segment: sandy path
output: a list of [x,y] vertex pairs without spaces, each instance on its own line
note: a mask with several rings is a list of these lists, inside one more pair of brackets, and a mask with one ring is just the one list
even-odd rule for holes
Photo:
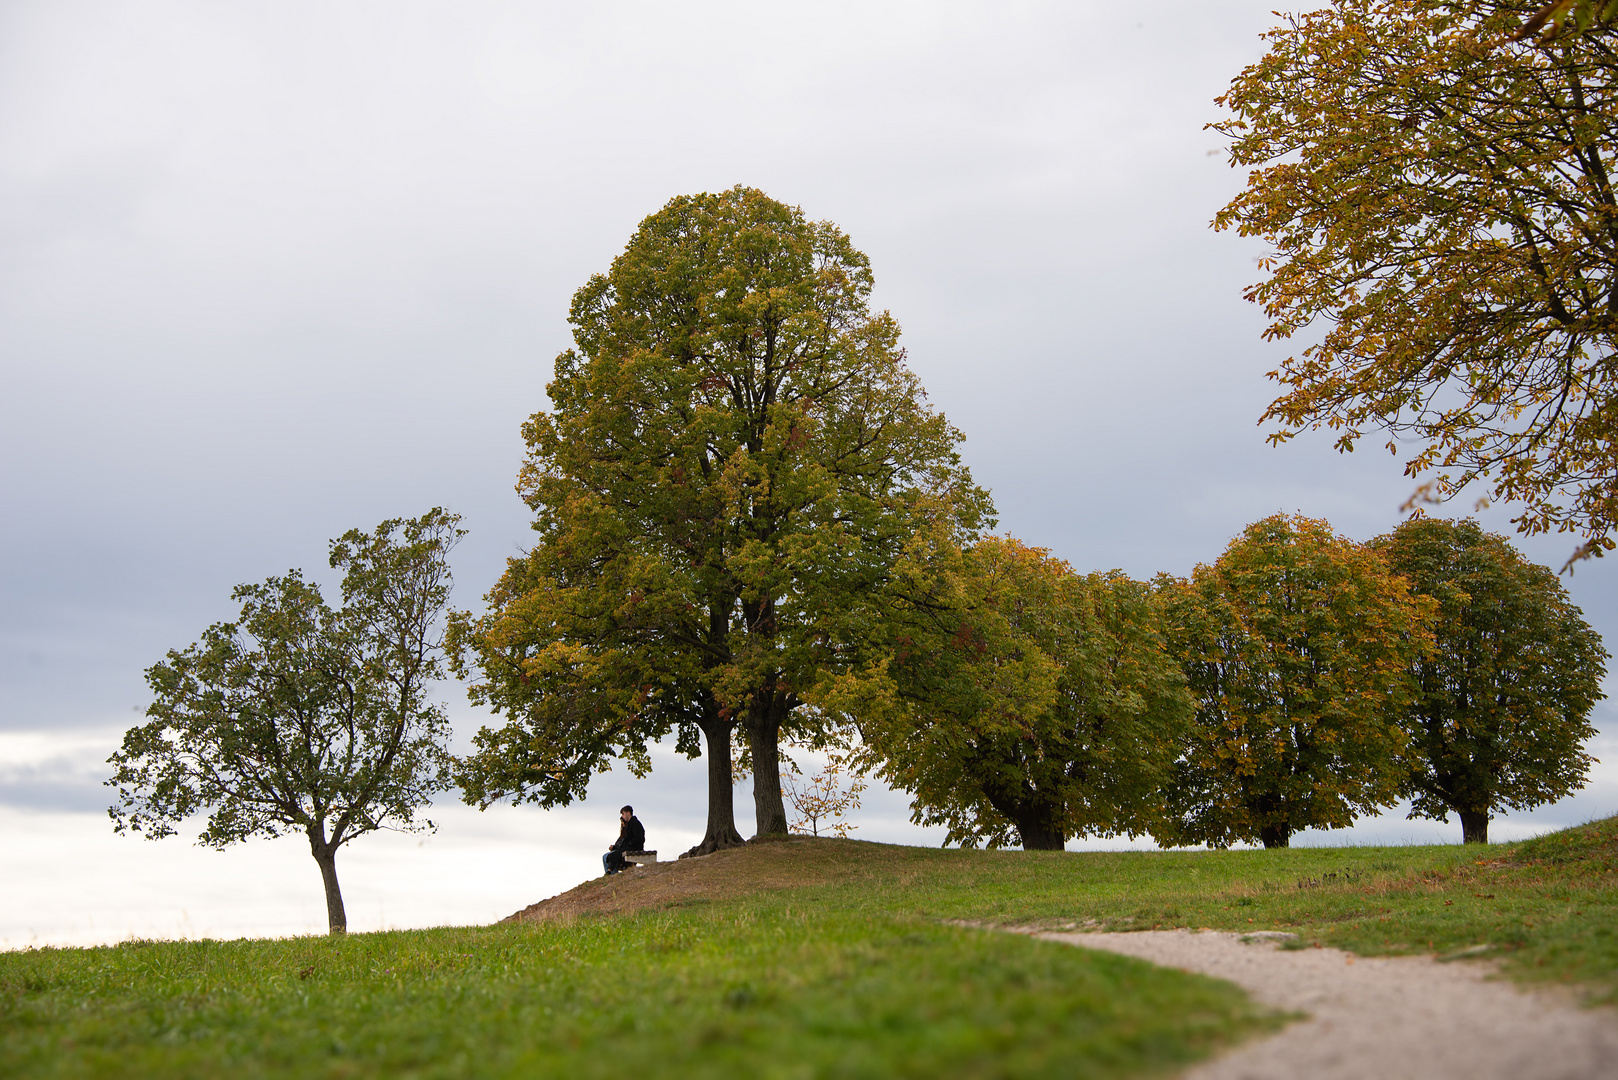
[[1274,941],[1245,942],[1235,933],[1175,931],[1110,933],[1038,933],[1045,939],[1135,956],[1161,965],[1202,973],[1237,983],[1262,1004],[1309,1014],[1309,1018],[1187,1073],[1184,1080],[1441,1080],[1581,1080],[1618,1077],[1618,1014],[1609,1009],[1580,1009],[1569,996],[1549,991],[1524,992],[1503,981],[1490,981],[1491,965],[1478,962],[1440,963],[1430,958],[1366,958],[1330,949],[1278,950]]

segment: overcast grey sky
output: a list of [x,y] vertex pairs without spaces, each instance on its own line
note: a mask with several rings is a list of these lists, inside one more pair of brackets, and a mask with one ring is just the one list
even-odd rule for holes
[[[522,418],[543,407],[552,357],[566,345],[570,293],[620,252],[638,221],[672,196],[746,183],[840,225],[874,261],[878,304],[893,311],[931,400],[967,435],[966,459],[996,497],[1003,528],[1087,568],[1188,572],[1252,520],[1277,510],[1304,511],[1361,540],[1394,526],[1408,488],[1396,460],[1369,451],[1340,458],[1320,438],[1269,449],[1256,422],[1284,347],[1260,341],[1261,317],[1239,297],[1261,249],[1206,225],[1240,183],[1205,125],[1228,78],[1259,55],[1273,0],[1153,4],[749,3],[8,3],[0,8],[0,632],[0,940],[103,940],[134,932],[279,932],[320,925],[316,872],[297,840],[251,844],[230,855],[111,838],[101,762],[146,703],[142,669],[231,612],[230,587],[296,566],[322,569],[327,537],[441,504],[461,512],[472,533],[455,555],[458,604],[471,607],[527,538],[525,509],[513,493]],[[495,917],[586,876],[620,798],[656,807],[670,851],[700,834],[701,765],[669,759],[646,783],[614,774],[586,805],[562,814],[444,809],[445,828],[433,841],[361,840],[341,864],[356,927]],[[1618,811],[1618,771],[1605,767],[1586,794],[1495,828],[1496,836]],[[1609,566],[1593,563],[1568,583],[1599,630],[1618,627]],[[906,822],[902,798],[869,797],[860,836],[935,843]],[[1375,840],[1449,836],[1393,814],[1350,834]],[[115,866],[127,891],[106,901],[81,900],[87,875]],[[1522,546],[1558,566],[1572,543],[1554,538]],[[480,719],[452,695],[458,740]]]

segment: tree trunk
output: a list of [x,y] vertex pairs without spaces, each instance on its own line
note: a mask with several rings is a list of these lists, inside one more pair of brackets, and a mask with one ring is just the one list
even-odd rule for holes
[[312,854],[320,868],[324,887],[328,916],[329,934],[340,935],[346,933],[346,914],[335,867],[335,846],[327,843],[324,838],[322,829],[311,827],[308,832]]
[[1261,825],[1260,837],[1265,849],[1278,848],[1288,848],[1292,829],[1288,826],[1283,824]]
[[1018,831],[1024,851],[1039,850],[1065,851],[1065,837],[1059,829],[1052,829],[1040,816],[1030,815],[1025,819],[1018,819]]
[[787,836],[789,832],[780,779],[779,734],[782,718],[776,700],[761,693],[753,708],[749,709],[748,735],[752,761],[756,827],[755,840]]
[[1463,832],[1463,844],[1488,844],[1488,826],[1491,815],[1486,811],[1459,811]]
[[[1040,791],[1028,781],[993,781],[986,778],[981,782],[984,796],[1000,815],[1015,823],[1023,850],[1065,850],[1066,836],[1061,824],[1065,815],[1063,806],[1042,797]],[[985,761],[982,748],[974,745],[973,761]],[[991,774],[999,770],[989,769],[987,773]]]
[[681,858],[709,854],[720,849],[738,846],[744,842],[734,824],[734,788],[731,767],[731,742],[732,722],[716,718],[701,725],[707,746],[708,806],[707,830],[701,843],[684,853]]

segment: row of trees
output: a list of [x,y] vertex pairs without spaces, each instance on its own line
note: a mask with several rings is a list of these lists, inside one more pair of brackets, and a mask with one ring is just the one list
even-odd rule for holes
[[506,723],[481,732],[459,775],[468,800],[567,804],[616,758],[643,773],[650,741],[669,735],[692,757],[706,745],[710,778],[707,832],[695,855],[740,842],[732,805],[731,733],[741,731],[752,770],[757,837],[786,834],[779,766],[782,742],[853,750],[858,764],[914,795],[917,821],[947,826],[951,841],[1058,848],[1075,835],[1149,832],[1166,844],[1286,843],[1299,828],[1336,827],[1407,796],[1424,815],[1461,814],[1468,839],[1484,839],[1490,811],[1555,799],[1579,784],[1605,652],[1554,578],[1472,524],[1417,520],[1368,546],[1340,539],[1322,522],[1279,516],[1254,525],[1217,561],[1182,580],[1132,581],[1118,573],[1082,576],[1041,550],[987,534],[994,511],[955,454],[960,435],[926,405],[887,314],[869,312],[870,266],[839,231],[744,187],[721,193],[676,199],[645,221],[607,274],[592,279],[573,299],[576,348],[558,357],[550,411],[532,418],[520,488],[536,515],[537,544],[510,564],[483,613],[451,620],[456,670]]
[[1461,819],[1465,840],[1485,843],[1491,812],[1550,802],[1581,786],[1591,759],[1582,751],[1607,654],[1554,575],[1473,523],[1417,518],[1365,546],[1335,535],[1324,521],[1279,514],[1249,526],[1212,565],[1198,566],[1187,580],[1162,575],[1150,586],[1115,573],[1081,576],[1061,561],[1009,539],[986,538],[961,555],[953,603],[939,606],[928,636],[906,636],[898,702],[862,722],[866,763],[915,797],[918,822],[947,825],[952,842],[1058,849],[1074,836],[1151,833],[1163,846],[1252,842],[1284,847],[1301,828],[1340,828],[1408,797],[1414,816]]
[[[191,813],[211,810],[205,844],[302,830],[323,873],[333,931],[346,927],[333,859],[340,844],[379,827],[412,827],[431,794],[454,781],[469,803],[567,804],[616,761],[644,775],[652,742],[666,737],[709,768],[707,828],[693,855],[741,843],[732,803],[734,742],[752,774],[756,836],[785,836],[782,743],[842,753],[914,795],[917,820],[944,824],[956,842],[1058,847],[1076,835],[1150,832],[1165,844],[1285,843],[1298,828],[1339,825],[1407,794],[1420,814],[1460,813],[1468,839],[1484,839],[1490,810],[1554,799],[1579,783],[1589,759],[1580,751],[1606,654],[1552,576],[1472,525],[1417,520],[1369,546],[1348,543],[1320,522],[1278,516],[1252,526],[1220,559],[1184,580],[1077,573],[1042,550],[992,535],[994,506],[958,458],[960,435],[924,398],[888,313],[869,310],[870,265],[839,230],[747,188],[675,199],[643,222],[621,256],[573,297],[574,348],[557,358],[550,410],[529,420],[519,489],[534,513],[535,545],[510,563],[480,613],[452,613],[440,640],[456,518],[442,511],[335,540],[330,561],[344,572],[344,607],[334,611],[297,572],[237,591],[243,614],[147,672],[156,701],[113,759],[117,826],[161,837]],[[446,663],[503,721],[476,734],[474,754],[452,761],[443,714],[424,695]]]
[[[162,837],[192,813],[211,812],[201,842],[221,846],[250,836],[305,831],[324,877],[333,932],[346,928],[333,860],[339,845],[377,827],[413,827],[429,793],[453,783],[477,806],[504,799],[559,806],[582,796],[591,777],[617,761],[644,775],[650,742],[672,735],[681,752],[708,758],[708,825],[698,853],[742,843],[732,809],[734,738],[752,775],[758,835],[788,832],[780,769],[782,737],[813,750],[844,742],[860,700],[885,690],[889,626],[900,603],[892,571],[911,557],[919,536],[955,549],[992,523],[992,505],[955,454],[960,434],[927,405],[888,315],[869,311],[870,265],[839,230],[746,187],[723,193],[676,199],[643,222],[623,254],[576,293],[570,314],[577,346],[558,358],[549,392],[554,408],[524,425],[530,453],[518,486],[535,513],[536,544],[494,586],[485,614],[453,613],[440,639],[455,519],[441,511],[333,542],[332,566],[346,569],[344,608],[333,612],[297,572],[237,591],[243,613],[147,672],[156,700],[113,758],[116,826]],[[507,724],[479,732],[469,758],[451,762],[443,717],[422,694],[445,661]],[[847,796],[811,790],[804,792],[812,828]]]

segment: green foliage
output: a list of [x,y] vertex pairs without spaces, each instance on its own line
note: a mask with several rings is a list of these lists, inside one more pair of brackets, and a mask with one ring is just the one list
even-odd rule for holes
[[458,671],[476,679],[471,694],[507,720],[480,733],[461,780],[467,799],[481,805],[507,798],[558,806],[582,795],[591,775],[623,757],[638,774],[648,768],[646,741],[675,731],[681,750],[694,757],[707,740],[710,811],[703,851],[738,841],[730,805],[730,737],[738,723],[748,738],[759,834],[786,833],[778,770],[778,740],[783,732],[812,744],[826,734],[836,695],[881,663],[879,627],[890,599],[892,567],[913,534],[938,522],[965,536],[982,526],[992,509],[954,452],[960,435],[923,402],[922,388],[905,364],[894,319],[867,309],[872,280],[868,261],[832,223],[818,223],[751,188],[676,198],[644,221],[606,275],[597,275],[575,294],[570,317],[577,346],[558,357],[548,392],[554,409],[534,415],[523,428],[530,452],[518,486],[533,511],[538,540],[490,592],[488,613],[454,620]]
[[0,1070],[10,1077],[280,1077],[914,1077],[1123,1077],[1170,1072],[1250,1032],[1273,1026],[1230,985],[1103,954],[840,904],[830,912],[798,899],[759,898],[730,905],[559,925],[447,929],[302,940],[129,944],[114,948],[0,953]]
[[1190,580],[1160,579],[1174,643],[1184,664],[1198,708],[1188,749],[1165,793],[1173,817],[1153,832],[1162,844],[1262,842],[1268,847],[1287,845],[1292,832],[1309,827],[1340,828],[1352,824],[1354,814],[1393,804],[1399,794],[1406,737],[1399,723],[1416,693],[1411,667],[1431,644],[1430,626],[1437,604],[1413,595],[1375,551],[1333,534],[1327,522],[1277,514],[1249,526],[1212,566],[1198,565]]
[[1165,650],[1152,589],[1117,572],[1080,576],[1066,563],[1010,538],[986,537],[953,560],[953,568],[937,577],[932,603],[918,603],[891,672],[903,701],[866,719],[867,759],[887,781],[914,794],[913,820],[949,827],[948,842],[1060,849],[1070,837],[1143,832],[1162,805],[1157,795],[1175,757],[1192,707],[1176,659]]
[[[1215,218],[1215,227],[1265,239],[1273,253],[1260,263],[1268,276],[1247,292],[1271,320],[1266,337],[1283,339],[1305,330],[1312,343],[1270,375],[1287,389],[1264,415],[1280,423],[1275,442],[1320,425],[1338,432],[1337,447],[1347,452],[1373,427],[1419,446],[1406,472],[1425,479],[1414,499],[1444,499],[1476,480],[1497,499],[1522,503],[1516,523],[1522,532],[1575,531],[1584,537],[1574,559],[1611,550],[1618,506],[1618,403],[1616,392],[1618,204],[1611,181],[1618,128],[1618,29],[1604,0],[1560,3],[1336,0],[1321,10],[1290,18],[1267,36],[1271,51],[1239,74],[1220,101],[1231,115],[1215,126],[1231,138],[1231,164],[1249,169],[1247,185]],[[1551,19],[1551,39],[1511,39],[1524,19]]]
[[1419,518],[1372,542],[1417,593],[1433,598],[1441,606],[1434,627],[1436,649],[1414,662],[1420,691],[1405,714],[1414,765],[1402,794],[1412,799],[1411,815],[1446,821],[1450,811],[1461,815],[1466,839],[1486,842],[1488,817],[1498,808],[1526,809],[1559,799],[1582,786],[1592,759],[1580,745],[1595,734],[1587,717],[1601,693],[1607,652],[1551,570],[1527,561],[1502,537],[1484,532],[1476,523]]
[[343,572],[343,607],[334,611],[298,570],[234,590],[232,598],[243,605],[237,621],[209,626],[198,643],[169,655],[145,673],[155,699],[146,711],[151,722],[127,731],[120,750],[109,759],[119,802],[108,810],[118,832],[140,832],[152,840],[173,834],[178,823],[204,810],[210,814],[198,842],[218,848],[253,837],[304,831],[325,878],[332,929],[346,926],[333,863],[336,848],[377,828],[431,829],[415,816],[449,780],[448,723],[441,708],[426,701],[427,686],[444,674],[438,627],[451,585],[445,555],[461,535],[456,516],[437,508],[417,519],[385,521],[369,534],[354,529],[331,544],[330,564]]

